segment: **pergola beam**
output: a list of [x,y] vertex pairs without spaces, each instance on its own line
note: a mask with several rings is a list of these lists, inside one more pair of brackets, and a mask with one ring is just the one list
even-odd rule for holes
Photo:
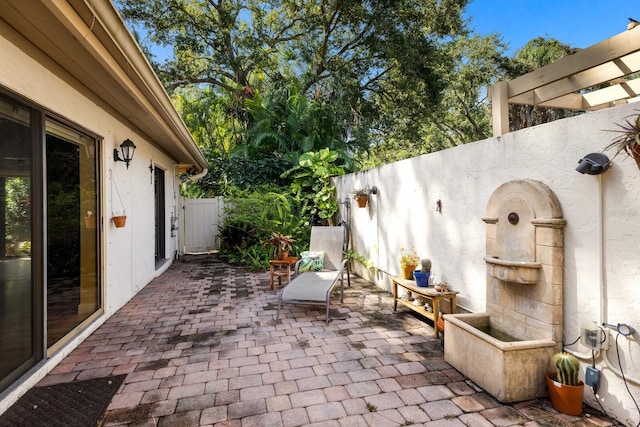
[[[532,105],[542,107],[581,110],[594,110],[604,108],[622,103],[631,98],[637,97],[640,92],[640,83],[639,79],[626,81],[621,78],[640,71],[640,26],[629,30],[532,72],[507,82],[501,82],[487,88],[487,94],[492,103],[493,128],[495,137],[509,132],[508,111],[508,104]],[[617,80],[617,84],[585,94],[580,92],[588,88]]]

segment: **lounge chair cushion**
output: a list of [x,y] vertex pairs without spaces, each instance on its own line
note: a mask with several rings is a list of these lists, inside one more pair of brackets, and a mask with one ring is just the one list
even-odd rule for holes
[[323,270],[324,266],[324,251],[305,251],[301,253],[301,257],[298,269],[299,272],[319,271]]

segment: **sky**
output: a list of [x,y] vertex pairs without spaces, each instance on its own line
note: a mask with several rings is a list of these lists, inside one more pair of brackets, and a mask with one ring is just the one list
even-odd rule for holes
[[625,31],[630,17],[640,21],[640,0],[473,0],[466,9],[465,17],[471,19],[470,26],[473,32],[482,35],[497,33],[501,35],[504,42],[509,44],[508,54],[511,55],[532,39],[537,37],[554,38],[572,47],[585,48]]

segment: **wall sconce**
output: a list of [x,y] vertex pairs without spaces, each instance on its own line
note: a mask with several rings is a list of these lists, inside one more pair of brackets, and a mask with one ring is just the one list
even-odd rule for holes
[[120,146],[123,158],[120,157],[118,150],[114,148],[114,162],[121,161],[125,162],[128,169],[130,163],[133,157],[136,147],[130,139],[126,139]]
[[585,174],[594,175],[598,175],[603,173],[609,169],[610,162],[607,156],[601,153],[592,153],[587,155],[583,158],[579,160],[578,165],[575,170],[580,173]]

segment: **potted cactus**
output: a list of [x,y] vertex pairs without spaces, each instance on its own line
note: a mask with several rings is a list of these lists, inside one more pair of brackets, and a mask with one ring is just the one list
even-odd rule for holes
[[582,410],[584,387],[584,383],[578,378],[578,374],[580,366],[579,360],[571,354],[566,352],[557,353],[552,356],[552,362],[556,369],[556,373],[548,373],[546,377],[551,403],[555,409],[565,414],[577,416],[581,414]]

